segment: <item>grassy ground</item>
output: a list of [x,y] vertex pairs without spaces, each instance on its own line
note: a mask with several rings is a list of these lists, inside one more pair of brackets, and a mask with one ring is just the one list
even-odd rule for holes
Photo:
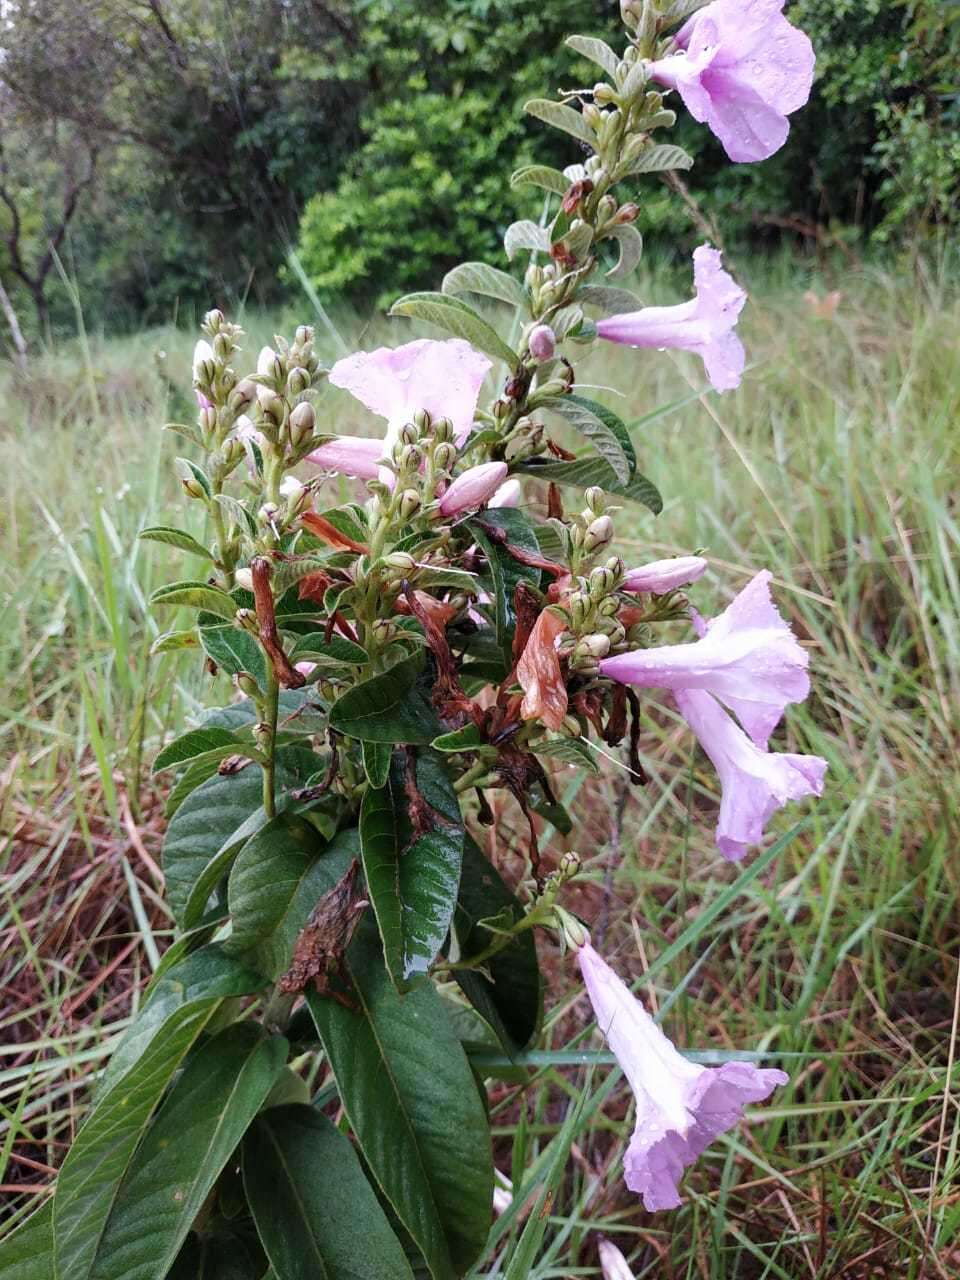
[[[598,1049],[574,974],[544,947],[553,992],[537,1077],[522,1093],[509,1081],[491,1086],[499,1165],[519,1189],[477,1274],[546,1277],[598,1276],[597,1232],[617,1241],[638,1278],[955,1277],[960,1271],[960,1117],[954,1055],[957,1010],[960,645],[960,530],[955,493],[960,397],[957,296],[932,268],[892,275],[863,268],[809,281],[787,268],[758,277],[745,329],[753,368],[737,394],[698,399],[700,370],[690,358],[615,350],[580,369],[581,381],[628,390],[612,402],[628,421],[673,401],[678,407],[634,434],[642,466],[668,498],[660,518],[624,511],[618,525],[628,562],[705,547],[712,567],[697,604],[720,605],[760,566],[774,570],[777,596],[811,648],[815,695],[790,715],[778,746],[824,755],[831,765],[822,802],[780,816],[781,852],[731,868],[712,846],[718,783],[677,716],[650,701],[643,748],[652,782],[627,798],[622,770],[605,763],[599,779],[563,775],[588,873],[573,905],[591,922],[604,951],[663,1014],[666,1028],[684,1047],[772,1053],[791,1073],[793,1083],[713,1149],[686,1179],[687,1205],[673,1215],[649,1216],[623,1188],[618,1169],[629,1132],[629,1096],[615,1071],[578,1066],[575,1047]],[[186,412],[190,337],[157,332],[47,358],[6,390],[0,567],[0,1190],[10,1221],[40,1200],[82,1115],[85,1090],[169,935],[158,864],[162,801],[144,770],[163,730],[181,724],[214,693],[206,676],[172,655],[148,662],[147,648],[158,627],[143,601],[175,569],[163,546],[136,547],[136,529],[170,516],[174,444],[157,426]],[[527,1200],[521,1184],[567,1141],[571,1149],[550,1203],[530,1219],[544,1230],[535,1263],[516,1256]],[[252,349],[270,335],[266,320],[248,316]],[[505,802],[501,813],[508,845],[516,816]]]

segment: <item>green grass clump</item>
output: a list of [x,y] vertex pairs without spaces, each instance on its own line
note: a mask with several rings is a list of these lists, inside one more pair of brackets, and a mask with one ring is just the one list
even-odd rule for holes
[[[616,518],[627,563],[704,548],[712,570],[695,592],[699,608],[721,607],[755,570],[772,569],[778,601],[810,649],[814,695],[790,713],[776,747],[824,755],[831,765],[822,801],[778,815],[779,852],[730,867],[712,845],[719,784],[678,715],[655,697],[644,701],[647,788],[629,791],[618,761],[602,761],[598,778],[569,770],[558,780],[578,818],[571,841],[587,867],[571,905],[592,923],[596,944],[657,1008],[682,1047],[766,1053],[789,1069],[793,1082],[702,1159],[685,1181],[687,1203],[677,1214],[650,1216],[623,1187],[618,1170],[630,1129],[629,1095],[615,1071],[580,1060],[602,1048],[569,962],[542,947],[554,992],[534,1080],[523,1088],[505,1067],[490,1086],[499,1164],[516,1189],[477,1276],[598,1276],[597,1233],[615,1238],[639,1278],[945,1277],[960,1272],[960,1119],[956,1062],[960,655],[960,537],[956,501],[960,365],[958,296],[941,273],[923,263],[896,273],[857,267],[827,281],[745,262],[733,265],[754,289],[743,327],[751,367],[738,393],[702,396],[702,370],[692,357],[606,348],[577,371],[631,423],[670,403],[676,406],[633,432],[641,466],[667,498],[660,518],[632,508]],[[0,979],[5,987],[0,1068],[0,1176],[11,1221],[40,1199],[78,1122],[90,1076],[102,1063],[170,933],[158,869],[163,797],[145,771],[162,732],[185,723],[214,693],[197,660],[147,656],[152,636],[177,622],[153,617],[144,602],[158,582],[193,571],[169,548],[135,543],[139,527],[168,520],[178,499],[170,465],[177,443],[159,424],[195,412],[187,396],[192,336],[165,331],[45,358],[7,386],[0,555]],[[321,401],[343,430],[371,429],[362,411],[331,390]],[[410,331],[397,325],[351,334],[351,345],[406,340]],[[517,815],[506,800],[498,813],[509,867]],[[272,332],[268,316],[247,321],[251,357]],[[670,285],[651,280],[646,296],[666,295]],[[331,333],[326,355],[343,354]]]

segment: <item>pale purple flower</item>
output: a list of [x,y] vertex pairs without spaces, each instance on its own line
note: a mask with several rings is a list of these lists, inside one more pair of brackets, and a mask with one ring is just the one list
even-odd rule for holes
[[272,376],[274,372],[274,363],[277,357],[274,349],[268,346],[263,346],[258,355],[256,373],[261,376]]
[[554,331],[547,325],[541,324],[534,327],[529,336],[528,347],[531,354],[539,361],[551,360],[555,353],[556,337]]
[[741,590],[724,612],[708,624],[702,637],[694,642],[631,651],[600,661],[601,674],[621,682],[646,687],[708,691],[733,710],[756,745],[765,747],[787,704],[804,700],[809,693],[808,656],[776,608],[770,596],[771,573],[762,570]]
[[598,1250],[603,1280],[636,1280],[621,1250],[606,1237],[600,1236],[598,1240]]
[[236,420],[228,438],[235,438],[244,443],[250,442],[259,444],[263,444],[263,436],[248,415],[240,415]]
[[[344,435],[328,440],[306,456],[307,460],[328,471],[340,473],[363,479],[375,479],[378,474],[378,462],[384,455],[384,444],[382,440]],[[394,477],[389,472],[391,481]]]
[[650,64],[649,73],[655,81],[677,90],[694,119],[707,125],[721,142],[729,158],[736,162],[762,161],[777,151],[786,141],[789,131],[787,116],[807,102],[812,84],[815,56],[809,37],[789,23],[782,13],[784,0],[717,0],[696,12],[675,36],[682,51]]
[[578,950],[578,959],[596,1019],[635,1095],[636,1123],[623,1164],[627,1188],[642,1195],[645,1208],[650,1211],[674,1208],[682,1203],[677,1187],[685,1167],[693,1163],[715,1138],[739,1123],[745,1105],[765,1100],[776,1086],[788,1083],[788,1076],[780,1070],[758,1068],[747,1062],[728,1062],[717,1068],[700,1066],[684,1059],[631,992],[588,942]]
[[195,388],[195,395],[199,409],[210,409],[214,407],[213,404],[206,395],[197,388]]
[[[207,380],[201,376],[201,366],[206,363],[214,364],[215,360],[215,354],[212,347],[206,340],[200,339],[195,345],[192,360],[192,375],[194,384]],[[211,401],[195,386],[195,391],[200,409],[212,407]]]
[[441,341],[422,339],[394,348],[380,348],[372,352],[358,352],[337,362],[328,376],[331,383],[348,391],[370,410],[389,422],[381,453],[389,454],[403,425],[411,421],[418,410],[425,410],[433,417],[447,417],[453,422],[455,442],[462,445],[471,431],[481,385],[492,363],[461,338]]
[[695,297],[687,302],[671,306],[650,307],[601,319],[596,326],[599,337],[615,342],[641,348],[673,348],[691,351],[702,357],[711,385],[720,392],[738,387],[745,362],[744,349],[734,330],[747,295],[721,266],[721,252],[702,244],[693,253]]
[[724,858],[734,861],[741,859],[749,848],[762,840],[766,823],[773,813],[790,801],[822,793],[827,762],[820,757],[786,753],[769,753],[757,747],[709,692],[699,689],[675,690],[674,696],[678,707],[716,769],[721,782],[722,794],[716,837],[717,847]]
[[490,499],[500,487],[507,476],[508,470],[507,464],[502,462],[488,462],[470,468],[455,479],[440,500],[439,507],[442,516],[449,518],[462,512],[478,508]]
[[488,502],[488,506],[492,508],[516,507],[520,504],[523,495],[522,486],[516,478],[510,478],[500,485]]
[[646,592],[661,595],[665,594],[681,586],[696,582],[705,572],[709,564],[704,558],[695,556],[686,556],[655,561],[643,566],[628,570],[622,585],[623,589],[630,592]]

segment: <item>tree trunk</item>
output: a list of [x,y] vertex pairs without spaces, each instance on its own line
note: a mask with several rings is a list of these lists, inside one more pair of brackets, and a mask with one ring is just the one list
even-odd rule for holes
[[18,369],[25,370],[27,362],[27,348],[18,319],[10,298],[1,280],[0,282],[0,306],[9,327],[14,351],[13,360]]

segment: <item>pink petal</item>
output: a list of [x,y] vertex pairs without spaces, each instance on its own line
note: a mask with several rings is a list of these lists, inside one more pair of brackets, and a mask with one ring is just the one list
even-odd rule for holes
[[394,348],[380,348],[372,352],[360,352],[338,361],[330,372],[330,382],[348,391],[374,413],[388,420],[387,446],[392,443],[391,436],[419,410],[425,410],[433,416],[451,418],[457,443],[462,445],[471,430],[480,389],[491,362],[461,338],[441,341],[422,339]]
[[690,584],[698,580],[706,571],[708,563],[704,558],[695,556],[685,556],[655,561],[643,566],[628,570],[621,588],[630,592],[648,592],[662,595],[681,586]]
[[470,468],[454,480],[441,499],[439,505],[442,515],[449,518],[461,512],[477,508],[491,498],[500,487],[508,473],[508,465],[503,462],[489,462]]
[[308,455],[307,460],[326,470],[365,479],[377,478],[378,473],[378,460],[383,456],[384,444],[381,440],[351,436],[340,436],[326,442]]

